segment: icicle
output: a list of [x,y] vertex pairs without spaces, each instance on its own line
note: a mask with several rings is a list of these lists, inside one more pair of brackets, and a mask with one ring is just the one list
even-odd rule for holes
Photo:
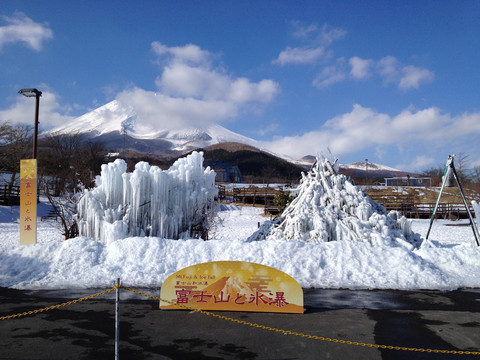
[[350,241],[362,241],[378,244],[386,242],[395,246],[409,244],[419,245],[420,238],[412,232],[410,225],[406,218],[393,214],[386,215],[384,208],[374,202],[355,186],[343,175],[336,174],[336,162],[332,165],[326,158],[317,158],[316,163],[308,174],[303,174],[297,197],[291,202],[277,222],[269,224],[250,237],[250,240],[258,240],[267,239],[271,240],[294,239],[314,242],[337,241],[343,240]]
[[97,177],[96,187],[89,191],[85,191],[77,206],[78,211],[76,216],[79,227],[80,235],[91,237],[101,241],[109,241],[129,236],[155,236],[167,238],[189,237],[192,227],[198,225],[207,226],[207,219],[214,207],[214,198],[217,193],[215,186],[215,172],[209,168],[203,169],[203,153],[193,152],[192,154],[175,162],[169,170],[164,171],[145,162],[141,162],[136,165],[133,173],[126,173],[126,163],[122,160],[117,160],[113,163],[102,165],[101,175]]

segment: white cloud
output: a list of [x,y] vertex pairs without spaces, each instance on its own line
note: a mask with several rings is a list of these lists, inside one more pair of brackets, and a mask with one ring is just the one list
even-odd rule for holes
[[295,38],[304,39],[306,39],[310,34],[315,33],[317,32],[318,28],[317,24],[313,24],[306,26],[304,26],[301,22],[297,21],[292,21],[292,25],[295,29],[292,34]]
[[287,46],[272,63],[281,65],[294,64],[316,64],[320,62],[324,63],[323,69],[317,74],[312,82],[313,86],[323,89],[346,80],[363,80],[376,75],[380,76],[385,84],[394,83],[402,90],[418,89],[422,85],[432,82],[435,76],[430,70],[412,65],[401,65],[394,56],[384,56],[377,61],[372,59],[365,59],[358,56],[352,56],[349,60],[350,69],[349,73],[338,66],[339,60],[344,60],[343,55],[332,61],[333,51],[329,48],[332,43],[344,37],[347,32],[340,28],[332,28],[325,24],[320,30],[316,24],[305,26],[298,21],[292,23],[294,30],[292,34],[297,39],[303,41],[304,45],[295,47]]
[[233,78],[222,72],[208,68],[196,66],[192,66],[181,63],[174,63],[165,67],[161,76],[157,78],[155,83],[164,95],[175,97],[191,97],[206,100],[227,100],[239,104],[250,102],[268,102],[272,100],[279,91],[278,84],[271,80],[264,79],[257,83],[252,82],[246,78]]
[[398,73],[398,61],[395,57],[391,56],[386,56],[382,58],[376,63],[376,67],[378,72],[383,78],[385,82],[386,83],[395,81],[395,79]]
[[316,62],[320,59],[325,55],[325,49],[322,45],[321,47],[311,48],[292,48],[288,47],[280,53],[278,57],[274,62],[281,65],[290,64],[312,64]]
[[350,57],[349,63],[351,67],[351,71],[350,72],[351,76],[355,79],[362,79],[367,78],[371,76],[371,68],[374,64],[374,61],[369,59],[362,59],[356,56],[355,56],[351,58]]
[[192,97],[210,99],[216,99],[224,97],[230,86],[231,80],[227,75],[203,67],[193,66],[181,63],[174,63],[165,67],[162,74],[155,82],[160,91],[166,95],[184,97]]
[[434,78],[434,74],[430,71],[428,69],[416,67],[411,65],[403,68],[402,71],[403,76],[400,80],[399,84],[399,88],[404,89],[409,89],[413,88],[418,89],[421,84],[430,83]]
[[258,83],[253,83],[245,78],[238,78],[231,83],[229,89],[227,96],[233,102],[241,104],[254,101],[266,103],[270,102],[279,92],[279,87],[277,83],[271,80],[262,80]]
[[267,134],[276,132],[280,129],[279,124],[273,123],[270,124],[263,128],[259,128],[257,131],[257,134],[261,136],[263,136]]
[[377,146],[375,150],[375,156],[379,158],[380,159],[382,159],[384,157],[386,152],[384,147],[380,146]]
[[159,92],[147,91],[136,87],[124,91],[117,96],[118,99],[138,110],[143,121],[150,126],[161,126],[167,128],[179,128],[188,126],[199,127],[207,126],[234,118],[242,113],[258,109],[258,104],[266,104],[272,101],[280,91],[278,83],[268,79],[254,82],[244,77],[234,77],[226,73],[221,67],[214,67],[212,62],[215,55],[195,45],[189,44],[182,47],[169,47],[157,42],[152,42],[152,50],[162,58],[162,72],[155,82],[158,88]]
[[336,83],[344,81],[346,77],[346,74],[343,68],[344,66],[343,59],[338,59],[336,64],[325,67],[315,78],[312,83],[312,85],[320,89],[324,89]]
[[416,169],[424,169],[428,167],[429,166],[436,165],[435,160],[433,157],[427,156],[417,156],[409,167],[409,168]]
[[331,29],[328,25],[324,24],[318,37],[317,36],[317,41],[327,46],[334,42],[335,41],[340,39],[344,37],[347,33],[344,29],[339,28],[335,28]]
[[53,31],[45,24],[37,23],[22,13],[15,13],[12,17],[2,16],[1,19],[7,24],[0,27],[0,51],[7,43],[15,43],[19,42],[23,43],[34,50],[38,51],[42,50],[43,42],[53,38]]
[[422,85],[432,82],[434,79],[434,73],[427,69],[418,67],[412,65],[402,66],[396,58],[392,56],[385,56],[376,63],[376,67],[378,74],[382,77],[385,84],[390,83],[396,83],[399,89],[406,90],[417,89]]
[[[318,129],[303,134],[274,139],[273,141],[264,143],[265,147],[275,152],[288,155],[293,158],[299,158],[309,154],[324,153],[329,149],[337,156],[350,154],[369,149],[378,154],[384,153],[386,149],[393,149],[393,151],[412,150],[423,148],[433,148],[437,149],[451,145],[453,141],[460,142],[468,136],[480,135],[480,113],[464,114],[453,117],[437,108],[433,107],[415,111],[407,109],[394,116],[378,112],[355,104],[352,111],[338,116],[329,120]],[[432,164],[432,156],[421,154],[407,166],[411,169],[420,169]],[[447,149],[447,153],[453,149]]]
[[173,97],[163,94],[145,90],[136,87],[122,92],[117,97],[122,103],[133,107],[136,111],[142,123],[146,128],[165,129],[177,129],[191,127],[199,127],[208,126],[225,120],[237,116],[239,111],[238,107],[234,102],[230,102],[226,100],[210,100],[198,99],[191,97]]
[[345,30],[337,28],[332,29],[326,25],[325,25],[319,30],[317,26],[314,24],[305,27],[297,22],[293,22],[296,31],[292,32],[295,37],[304,39],[311,35],[314,38],[310,40],[309,45],[297,47],[288,47],[284,50],[280,52],[279,56],[272,63],[283,65],[290,64],[314,64],[321,60],[328,59],[331,55],[331,51],[328,50],[328,46],[335,41],[340,39],[345,36],[346,32]]
[[[41,129],[48,129],[72,121],[75,117],[68,115],[69,108],[62,107],[59,102],[56,94],[48,90],[42,92],[39,103],[39,121]],[[29,98],[19,95],[16,98],[15,103],[9,108],[5,110],[0,110],[0,121],[6,121],[12,124],[30,124],[34,125],[35,105],[35,98]],[[43,85],[40,89],[45,87]]]
[[[279,84],[269,79],[253,81],[244,77],[235,77],[226,73],[221,67],[214,67],[212,62],[216,55],[191,44],[181,47],[169,47],[154,41],[151,48],[161,59],[161,73],[155,82],[159,91],[149,91],[133,86],[120,92],[117,91],[115,97],[128,106],[132,106],[138,113],[145,128],[158,130],[187,127],[202,127],[219,123],[251,111],[257,112],[274,99],[280,91]],[[40,122],[45,130],[71,121],[75,118],[67,115],[71,109],[61,107],[54,92],[48,90],[46,85],[40,85],[39,89],[44,90],[40,102]],[[12,123],[32,123],[34,116],[34,100],[18,95],[15,99],[15,104],[5,110],[0,110],[0,121],[8,121]]]
[[391,120],[391,127],[394,132],[398,134],[410,134],[410,137],[420,133],[423,138],[434,139],[444,136],[443,133],[445,127],[451,125],[451,119],[449,115],[442,115],[440,109],[435,107],[432,107],[414,112],[408,109],[404,110]]
[[[410,65],[401,67],[399,62],[394,56],[387,56],[382,58],[378,61],[371,59],[363,59],[357,56],[355,56],[349,59],[350,71],[349,76],[336,69],[337,65],[328,65],[317,76],[313,84],[320,88],[325,88],[336,83],[348,80],[348,79],[361,80],[369,78],[374,74],[380,76],[383,80],[384,84],[392,83],[396,83],[399,89],[404,90],[417,89],[422,85],[431,82],[434,78],[434,74],[427,69],[417,67]],[[336,60],[338,65],[339,59]]]
[[156,54],[160,56],[167,55],[173,57],[173,62],[175,63],[179,62],[184,63],[188,63],[194,65],[209,66],[212,56],[210,52],[203,50],[198,46],[193,44],[188,44],[184,46],[169,47],[164,45],[157,41],[154,41],[151,45],[152,49]]
[[293,159],[298,159],[306,155],[314,155],[326,152],[331,140],[327,132],[319,131],[312,131],[299,135],[295,135],[275,138],[273,141],[258,142],[265,148],[279,154],[287,156]]

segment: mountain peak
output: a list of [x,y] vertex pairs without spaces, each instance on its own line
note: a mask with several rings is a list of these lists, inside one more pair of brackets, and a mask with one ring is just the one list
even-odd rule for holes
[[188,127],[180,129],[172,128],[171,124],[162,124],[160,119],[156,124],[148,123],[143,119],[140,112],[119,100],[114,100],[75,119],[71,122],[41,133],[40,136],[48,136],[64,134],[84,134],[87,138],[105,141],[111,146],[121,148],[123,143],[120,138],[120,134],[131,141],[126,147],[134,150],[138,143],[144,148],[152,148],[147,144],[152,141],[152,147],[160,141],[169,148],[171,152],[185,153],[192,150],[226,142],[237,142],[257,146],[257,141],[233,132],[217,124],[201,127]]

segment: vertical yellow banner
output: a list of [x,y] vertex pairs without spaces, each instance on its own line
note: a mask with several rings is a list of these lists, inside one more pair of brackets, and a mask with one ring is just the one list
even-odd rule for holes
[[21,160],[20,165],[20,245],[28,245],[36,243],[37,227],[37,163],[36,159],[27,159],[25,160]]

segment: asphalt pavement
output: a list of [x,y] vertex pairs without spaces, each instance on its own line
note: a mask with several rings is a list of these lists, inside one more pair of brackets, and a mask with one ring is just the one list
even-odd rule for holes
[[[479,355],[449,354],[385,349],[344,343],[344,341],[436,350],[480,352],[480,289],[468,289],[456,291],[419,291],[333,290],[305,289],[305,314],[219,312],[215,314],[263,326],[255,327],[190,311],[160,310],[158,301],[142,297],[122,289],[120,307],[120,359],[370,359],[480,359]],[[97,298],[36,314],[12,319],[0,320],[0,359],[114,359],[115,319],[115,294],[113,292]],[[25,291],[0,288],[0,317],[54,305],[97,292],[100,290],[71,290]],[[265,327],[338,340],[327,341],[270,330]],[[158,297],[160,291],[153,289],[140,289]]]

